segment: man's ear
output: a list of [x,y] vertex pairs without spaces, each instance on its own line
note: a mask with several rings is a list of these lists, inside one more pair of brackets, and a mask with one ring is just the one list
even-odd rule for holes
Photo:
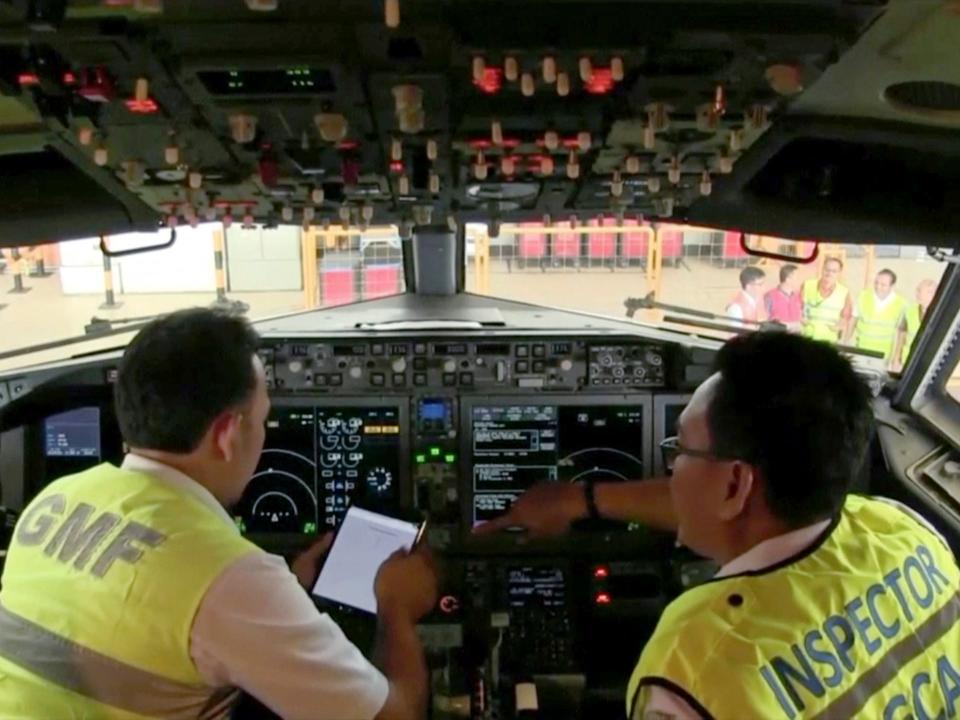
[[210,430],[214,446],[223,461],[230,462],[234,457],[237,438],[242,420],[242,414],[227,410],[215,419]]
[[734,519],[743,513],[753,493],[759,490],[760,486],[756,468],[752,465],[739,461],[734,461],[731,466],[730,474],[726,480],[725,493],[720,505],[719,512],[721,519],[728,521]]

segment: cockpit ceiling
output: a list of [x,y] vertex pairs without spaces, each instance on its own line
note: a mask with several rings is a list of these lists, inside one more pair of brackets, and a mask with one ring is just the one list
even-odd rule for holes
[[[779,155],[792,145],[774,130],[792,115],[790,140],[799,140],[823,118],[860,118],[835,141],[841,158],[857,158],[857,147],[882,141],[905,150],[920,134],[935,156],[957,154],[953,130],[960,122],[960,59],[955,50],[960,24],[956,3],[921,0],[890,2],[824,0],[800,2],[539,0],[399,0],[399,25],[392,27],[393,0],[308,1],[280,0],[114,0],[70,3],[62,20],[54,0],[0,0],[0,178],[19,174],[25,152],[36,152],[35,185],[53,189],[38,196],[56,211],[47,216],[9,184],[0,202],[0,237],[23,244],[86,234],[209,220],[243,223],[368,224],[399,221],[404,227],[455,220],[559,220],[603,214],[692,221],[788,236],[815,236],[799,222],[783,222],[796,198],[785,190],[815,170],[804,163],[824,153]],[[930,212],[956,225],[944,208],[955,202],[956,180],[949,161],[925,166],[937,191],[922,198],[887,187],[882,202],[831,202],[824,185],[816,185],[816,237],[849,241],[919,243],[912,213],[925,212],[923,244],[930,243]],[[45,180],[63,161],[75,167],[75,182],[91,185],[89,192],[72,194],[62,176]],[[893,209],[900,223],[881,238],[874,231]],[[901,83],[936,81],[886,93],[885,77]],[[905,106],[914,101],[935,106],[922,112]]]

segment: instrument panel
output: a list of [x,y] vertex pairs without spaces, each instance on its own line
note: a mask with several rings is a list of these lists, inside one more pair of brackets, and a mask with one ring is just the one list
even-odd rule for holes
[[[506,511],[530,487],[537,482],[622,481],[652,477],[660,470],[657,442],[672,432],[677,418],[711,359],[706,352],[655,340],[611,335],[507,335],[491,333],[429,337],[264,338],[259,353],[266,370],[272,405],[260,461],[232,516],[243,534],[269,551],[290,554],[338,524],[350,503],[390,514],[430,516],[428,542],[442,556],[445,569],[439,606],[420,628],[432,673],[432,706],[435,717],[511,718],[512,682],[536,675],[542,711],[549,717],[603,717],[622,712],[623,683],[673,591],[695,574],[689,561],[677,565],[673,539],[627,524],[582,522],[563,540],[527,543],[517,532],[479,538],[473,529]],[[24,426],[24,502],[48,482],[104,461],[120,463],[122,450],[110,399],[113,367],[96,367],[81,394],[72,389],[59,406],[36,410],[36,419]],[[363,618],[336,616],[346,633],[364,645]],[[443,707],[467,708],[466,712],[443,715]]]
[[587,387],[603,390],[663,387],[667,380],[665,373],[667,346],[653,342],[635,341],[628,343],[591,345],[581,340],[541,338],[498,339],[471,341],[458,340],[411,341],[402,338],[349,342],[278,341],[264,348],[260,354],[268,373],[269,388],[279,393],[300,392],[352,393],[418,391],[428,388],[443,388],[464,392],[489,392],[511,390],[575,392]]
[[379,336],[372,340],[329,341],[285,338],[265,342],[259,353],[266,369],[273,405],[262,459],[235,514],[238,525],[247,534],[307,534],[334,528],[351,502],[380,511],[411,509],[430,515],[434,543],[444,547],[470,537],[470,529],[501,514],[533,483],[639,479],[651,475],[653,467],[653,391],[667,387],[677,348],[648,340],[605,338],[595,344],[580,338],[549,337],[419,338]]

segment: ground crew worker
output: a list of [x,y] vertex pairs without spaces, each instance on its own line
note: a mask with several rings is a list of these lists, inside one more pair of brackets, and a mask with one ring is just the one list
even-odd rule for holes
[[666,609],[629,683],[628,714],[634,719],[691,718],[746,719],[955,717],[960,708],[960,569],[945,541],[920,518],[893,502],[847,494],[851,484],[863,469],[873,423],[869,393],[846,360],[828,345],[787,333],[754,333],[730,340],[718,354],[715,374],[699,387],[679,419],[678,434],[661,445],[672,477],[667,481],[535,485],[502,516],[477,529],[479,533],[517,526],[539,535],[562,533],[574,519],[591,516],[637,521],[678,532],[678,541],[720,565],[716,578],[683,593]]
[[854,315],[855,320],[851,328],[857,348],[883,353],[884,358],[889,361],[893,357],[899,329],[903,321],[907,302],[893,289],[898,278],[892,270],[883,269],[876,275],[873,288],[862,291],[855,306]]
[[421,552],[395,555],[381,567],[375,586],[378,605],[377,667],[369,663],[328,616],[317,611],[304,587],[313,584],[324,543],[318,543],[289,570],[283,559],[264,552],[241,536],[226,509],[239,500],[261,456],[270,404],[256,334],[243,319],[200,309],[177,312],[153,321],[138,334],[124,354],[114,392],[119,425],[129,452],[120,468],[107,464],[55,481],[36,496],[20,517],[8,553],[0,594],[0,716],[7,720],[31,718],[225,718],[240,687],[286,719],[417,718],[424,716],[427,697],[427,669],[414,624],[434,605],[437,581],[428,556]]
[[895,357],[900,359],[894,369],[899,370],[905,365],[911,351],[923,319],[932,303],[937,289],[937,282],[927,277],[919,283],[916,289],[916,302],[907,306],[901,326],[898,339],[900,346],[899,351],[895,352]]
[[763,302],[763,286],[765,278],[765,272],[758,267],[748,266],[741,271],[739,278],[741,289],[726,308],[726,313],[728,317],[735,320],[756,322],[766,320],[766,312]]
[[838,282],[844,266],[839,258],[832,257],[825,260],[820,280],[812,278],[806,281],[802,287],[803,313],[803,334],[813,339],[834,342],[845,336],[852,314],[852,304],[848,288]]
[[803,318],[803,302],[799,290],[799,277],[797,273],[797,266],[792,264],[785,264],[780,269],[779,274],[780,284],[765,294],[764,303],[769,319],[777,321],[782,323],[792,330],[800,330]]

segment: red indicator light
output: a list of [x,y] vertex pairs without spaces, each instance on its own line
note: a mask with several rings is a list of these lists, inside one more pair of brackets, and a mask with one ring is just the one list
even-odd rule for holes
[[503,147],[510,148],[514,148],[518,147],[521,143],[520,139],[514,138],[504,138],[501,144]]
[[338,150],[345,151],[356,150],[359,146],[359,142],[355,140],[348,140],[341,140],[336,146]]
[[389,166],[392,173],[398,174],[403,172],[404,168],[404,163],[401,161],[392,161]]
[[77,82],[77,78],[75,74],[71,72],[65,72],[63,76],[63,81],[64,85],[75,85]]
[[612,600],[609,594],[605,592],[600,592],[595,597],[595,603],[598,605],[606,605],[610,604]]
[[18,75],[18,82],[20,86],[24,86],[35,85],[39,84],[39,79],[37,75],[33,73],[22,73]]
[[451,614],[456,612],[460,606],[459,600],[454,596],[448,595],[440,599],[439,606],[442,612],[446,614]]
[[473,139],[469,141],[469,145],[474,149],[487,149],[491,147],[492,143],[489,139]]
[[158,112],[159,108],[157,104],[153,99],[148,98],[145,100],[127,99],[124,104],[129,111],[136,114],[152,114]]
[[484,69],[482,77],[473,81],[475,86],[483,92],[487,94],[496,94],[502,88],[502,70],[498,68],[488,68]]
[[615,84],[610,68],[594,68],[590,80],[585,83],[585,88],[586,92],[596,95],[608,94],[613,88]]
[[597,566],[594,571],[594,577],[600,579],[606,578],[610,575],[608,569],[604,566]]

